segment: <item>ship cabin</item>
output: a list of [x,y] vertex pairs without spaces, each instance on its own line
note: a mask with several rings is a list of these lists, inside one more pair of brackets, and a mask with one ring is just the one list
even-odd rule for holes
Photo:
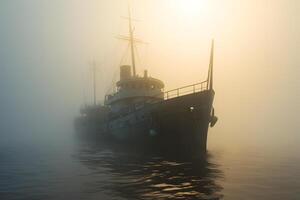
[[125,109],[137,109],[143,107],[147,103],[153,103],[164,100],[164,95],[163,91],[164,87],[164,83],[157,79],[148,76],[147,70],[144,71],[144,76],[142,77],[135,75],[131,75],[131,66],[127,65],[120,66],[120,80],[116,84],[118,90],[114,93],[106,96],[105,100],[105,104],[110,107],[113,112],[118,112]]

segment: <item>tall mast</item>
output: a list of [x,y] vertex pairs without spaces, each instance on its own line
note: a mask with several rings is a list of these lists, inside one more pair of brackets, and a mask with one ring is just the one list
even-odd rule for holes
[[130,36],[129,40],[130,39],[131,55],[132,62],[133,72],[133,76],[136,76],[135,60],[134,47],[134,38],[133,34],[132,21],[130,7],[128,4],[129,23],[129,32]]
[[96,95],[96,65],[95,60],[92,64],[93,76],[93,96],[94,104],[96,107],[96,100],[97,102]]
[[211,48],[210,57],[209,69],[208,73],[207,84],[207,88],[210,90],[214,89],[213,88],[213,66],[214,62],[213,64],[214,60],[214,40],[212,40]]

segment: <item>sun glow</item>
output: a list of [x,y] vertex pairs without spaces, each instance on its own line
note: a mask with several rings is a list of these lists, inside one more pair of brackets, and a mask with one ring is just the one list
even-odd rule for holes
[[174,4],[177,10],[181,13],[186,17],[194,17],[202,15],[207,11],[208,7],[208,2],[205,0],[173,0],[169,3],[174,2],[171,4]]

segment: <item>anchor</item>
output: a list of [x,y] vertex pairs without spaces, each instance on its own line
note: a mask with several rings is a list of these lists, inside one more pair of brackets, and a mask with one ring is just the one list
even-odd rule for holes
[[210,127],[214,127],[214,126],[217,122],[218,121],[218,117],[216,116],[215,115],[215,111],[213,107],[212,110],[212,111],[210,119]]

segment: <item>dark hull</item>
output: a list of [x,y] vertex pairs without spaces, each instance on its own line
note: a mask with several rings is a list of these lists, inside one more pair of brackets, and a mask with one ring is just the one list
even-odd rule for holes
[[78,119],[80,125],[76,127],[85,129],[84,133],[99,137],[102,140],[108,140],[120,143],[121,144],[148,147],[159,150],[170,151],[176,150],[181,151],[189,151],[193,150],[206,151],[207,141],[207,132],[210,121],[212,105],[214,96],[214,91],[204,91],[174,98],[157,103],[148,105],[133,112],[117,116],[110,117],[105,121]]
[[181,147],[181,149],[191,150],[193,149],[206,150],[207,142],[207,136],[208,128],[210,120],[210,113],[214,94],[210,92],[202,92],[172,99],[163,103],[159,111],[155,113],[155,118],[157,122],[158,126],[158,132],[161,133],[157,138],[158,142],[162,145],[166,143],[176,147]]

